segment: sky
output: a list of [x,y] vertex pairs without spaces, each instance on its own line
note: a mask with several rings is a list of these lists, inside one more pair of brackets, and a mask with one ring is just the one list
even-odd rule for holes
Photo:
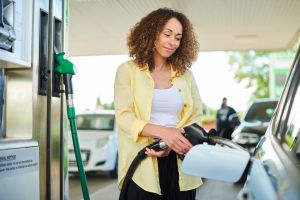
[[[249,89],[245,89],[245,85],[237,83],[234,79],[234,73],[230,68],[226,52],[204,52],[198,54],[198,59],[191,68],[195,77],[201,98],[204,103],[210,107],[215,109],[219,108],[223,97],[227,97],[229,105],[236,109],[238,111],[244,111],[246,108],[253,90]],[[98,98],[99,96],[102,103],[111,103],[113,99],[114,80],[116,71],[119,65],[129,59],[127,55],[113,55],[109,56],[96,56],[74,57],[69,57],[70,61],[74,63],[76,67],[76,73],[73,77],[74,97],[75,106],[77,111],[90,110],[95,108],[97,96]]]

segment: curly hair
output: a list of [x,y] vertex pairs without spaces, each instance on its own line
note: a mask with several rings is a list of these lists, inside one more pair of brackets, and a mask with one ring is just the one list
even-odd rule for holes
[[183,14],[179,12],[166,8],[160,8],[150,13],[144,17],[131,29],[127,38],[127,44],[129,51],[129,56],[134,58],[134,60],[140,68],[143,68],[147,63],[151,72],[153,68],[153,54],[154,44],[156,40],[158,34],[162,31],[165,24],[172,18],[176,18],[181,24],[183,28],[183,31],[181,40],[180,45],[173,55],[167,58],[167,63],[172,65],[173,70],[176,71],[176,75],[179,76],[185,73],[186,70],[191,67],[192,63],[197,59],[197,55],[199,50],[199,44],[197,40],[191,23],[187,17]]

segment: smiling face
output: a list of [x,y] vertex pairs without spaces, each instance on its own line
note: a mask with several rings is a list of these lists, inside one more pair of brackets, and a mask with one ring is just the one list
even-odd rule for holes
[[182,25],[176,18],[172,18],[168,21],[167,21],[163,28],[161,32],[158,33],[155,43],[155,50],[154,55],[156,56],[160,56],[164,58],[167,58],[171,56],[177,49],[180,45],[183,29]]

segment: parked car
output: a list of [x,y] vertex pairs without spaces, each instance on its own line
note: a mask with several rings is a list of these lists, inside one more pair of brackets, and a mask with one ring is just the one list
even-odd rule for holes
[[[114,111],[110,110],[103,110],[95,112],[86,112],[77,114],[76,118],[78,133],[78,139],[81,151],[81,155],[85,171],[88,172],[102,171],[109,172],[112,177],[116,177],[117,175],[118,145]],[[71,135],[68,142],[69,152],[69,172],[78,172],[74,150]]]
[[[289,75],[284,87],[284,89],[266,132],[256,147],[253,155],[246,151],[232,148],[228,148],[217,145],[196,145],[188,152],[182,164],[182,170],[186,173],[199,176],[206,178],[231,182],[237,182],[245,172],[247,178],[241,191],[238,196],[239,199],[258,200],[274,200],[278,199],[299,200],[300,198],[300,103],[300,48],[299,48]],[[231,140],[227,144],[236,144]]]
[[245,148],[251,152],[253,152],[260,139],[264,135],[266,131],[272,116],[278,103],[278,100],[269,98],[260,98],[252,101],[249,106],[246,110],[239,125],[234,131],[231,136],[233,141]]

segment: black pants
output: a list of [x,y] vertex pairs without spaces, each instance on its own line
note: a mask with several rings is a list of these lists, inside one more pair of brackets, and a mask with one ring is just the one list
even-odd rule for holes
[[167,157],[158,158],[159,175],[160,185],[162,196],[155,193],[148,192],[144,190],[131,180],[127,193],[126,198],[128,200],[195,200],[196,190],[180,191],[179,186],[179,179],[176,154],[173,150]]

